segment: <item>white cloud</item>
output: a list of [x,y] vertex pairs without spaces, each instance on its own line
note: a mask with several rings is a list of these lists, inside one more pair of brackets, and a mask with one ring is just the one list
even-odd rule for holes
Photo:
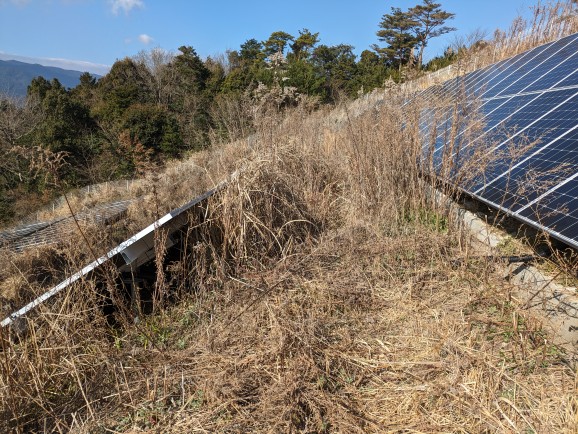
[[145,34],[142,34],[138,36],[139,41],[144,44],[147,45],[151,43],[154,39],[150,36]]
[[113,14],[118,15],[119,11],[124,11],[127,15],[133,8],[143,8],[145,3],[141,0],[109,0]]

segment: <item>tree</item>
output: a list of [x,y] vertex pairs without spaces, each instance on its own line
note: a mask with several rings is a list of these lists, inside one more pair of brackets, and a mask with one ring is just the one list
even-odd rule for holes
[[151,102],[153,93],[148,85],[154,81],[150,76],[150,73],[130,58],[125,58],[114,63],[108,74],[98,81],[97,86],[96,93],[98,101],[93,109],[93,113],[98,120],[113,124],[118,122],[128,108],[133,104]]
[[447,12],[441,9],[441,4],[436,3],[432,0],[424,0],[423,4],[409,9],[409,15],[412,21],[419,23],[415,28],[415,35],[417,42],[418,51],[416,68],[421,70],[423,59],[423,53],[430,39],[437,37],[456,30],[454,27],[445,26],[446,21],[454,18],[455,14]]
[[319,33],[311,33],[308,29],[304,29],[299,31],[299,37],[291,44],[292,54],[293,59],[297,61],[308,57],[313,49],[313,48],[319,41],[318,37]]
[[369,50],[365,50],[361,53],[359,62],[357,64],[357,74],[356,79],[358,91],[367,92],[375,88],[383,86],[384,83],[390,72],[386,65],[375,52]]
[[442,55],[437,56],[433,58],[424,66],[427,71],[436,71],[440,69],[444,68],[453,63],[457,60],[458,56],[456,51],[451,47],[447,47]]
[[224,79],[222,87],[223,93],[243,93],[248,90],[251,91],[256,87],[262,73],[266,69],[265,54],[263,51],[263,44],[255,39],[249,39],[241,45],[239,51],[232,51],[228,52],[228,60],[230,68]]
[[[4,156],[13,148],[19,144],[20,139],[34,131],[42,121],[44,116],[42,112],[38,98],[32,97],[28,97],[24,99],[17,99],[0,94],[0,148]],[[0,160],[0,169],[2,164],[6,160]],[[0,173],[4,173],[1,169]]]
[[96,127],[90,115],[89,108],[83,103],[72,97],[72,92],[65,89],[56,78],[49,82],[41,77],[33,79],[28,89],[28,97],[39,101],[44,116],[42,120],[27,138],[28,147],[37,146],[48,152],[55,154],[66,155],[66,166],[60,174],[64,180],[76,183],[80,177],[80,168],[90,153],[85,148],[85,136],[95,131]]
[[239,56],[242,60],[250,63],[256,61],[261,60],[265,57],[263,53],[263,44],[255,39],[250,39],[243,43],[240,47]]
[[206,92],[209,96],[213,97],[221,91],[222,87],[226,74],[226,69],[228,66],[226,63],[226,59],[222,56],[218,56],[212,57],[208,56],[205,62],[205,65],[210,72],[210,75],[206,82]]
[[263,42],[265,56],[269,56],[273,55],[277,53],[284,53],[286,47],[289,42],[294,40],[293,36],[283,31],[276,31],[271,34],[268,40]]
[[140,51],[132,60],[141,68],[148,72],[142,74],[143,78],[148,81],[147,86],[151,91],[153,95],[153,99],[156,103],[167,107],[170,103],[171,98],[170,87],[174,77],[170,72],[168,66],[173,59],[174,55],[167,51],[160,48],[155,48],[149,51]]
[[193,48],[189,46],[182,46],[178,48],[181,54],[177,55],[172,63],[178,74],[177,78],[180,86],[187,92],[200,92],[204,90],[211,75],[211,71],[209,70]]
[[210,117],[208,112],[211,98],[212,98],[210,84],[212,73],[193,48],[189,46],[181,46],[178,50],[182,53],[177,55],[169,66],[174,72],[174,80],[172,84],[173,103],[171,105],[171,109],[178,122],[183,141],[188,149],[200,149],[208,144],[208,131],[210,127]]
[[182,150],[183,146],[178,124],[168,111],[161,107],[155,104],[133,104],[125,113],[123,117],[123,125],[122,130],[125,134],[127,131],[132,142],[141,144],[147,150],[151,150],[151,155],[155,155],[161,152],[166,155],[172,157],[178,156]]
[[[405,12],[392,6],[390,14],[383,15],[377,34],[379,40],[387,43],[387,47],[372,46],[372,48],[386,58],[390,64],[399,68],[410,63],[415,59],[416,68],[421,69],[423,62],[423,55],[426,47],[431,39],[455,30],[453,27],[445,26],[446,21],[454,18],[455,14],[447,12],[441,9],[441,5],[433,0],[423,0],[423,4],[416,5]],[[414,52],[417,47],[417,56]]]
[[355,84],[353,80],[357,72],[357,67],[355,61],[356,57],[353,51],[353,46],[345,44],[341,44],[333,46],[321,45],[314,49],[311,59],[314,65],[318,68],[319,72],[325,79],[325,89],[326,93],[325,98],[327,100],[335,99],[335,91],[346,91],[348,95],[353,96]]
[[296,88],[298,93],[311,96],[322,95],[324,90],[325,79],[322,75],[318,73],[318,69],[310,62],[303,60],[295,60],[289,64],[286,72],[287,80],[285,84]]
[[409,12],[405,12],[398,8],[392,7],[390,14],[384,14],[379,26],[382,29],[376,32],[379,40],[388,43],[386,47],[373,46],[374,50],[384,56],[390,64],[397,66],[401,70],[402,66],[407,64],[411,61],[414,49],[418,42],[418,38],[414,35],[419,24]]
[[44,116],[37,98],[17,99],[0,94],[0,153],[2,157],[0,161],[0,222],[6,221],[14,216],[14,204],[22,193],[22,186],[29,181],[30,175],[29,165],[27,160],[18,149],[24,138],[32,133],[43,120]]
[[91,107],[94,103],[94,98],[97,86],[97,79],[87,72],[84,72],[79,78],[80,82],[75,88],[71,89],[71,96],[79,103],[85,104],[86,106]]

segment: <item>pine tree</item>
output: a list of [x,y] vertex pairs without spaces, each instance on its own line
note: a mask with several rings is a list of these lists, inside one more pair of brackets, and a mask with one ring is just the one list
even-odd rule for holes
[[409,9],[409,14],[412,20],[419,24],[415,29],[415,36],[417,40],[417,45],[418,51],[416,68],[420,69],[423,62],[423,53],[430,39],[457,30],[453,27],[445,26],[446,21],[454,18],[455,14],[441,10],[441,4],[432,2],[434,0],[424,0],[424,3]]
[[398,8],[392,7],[390,14],[384,14],[379,25],[380,30],[376,33],[380,41],[387,42],[387,47],[373,46],[374,50],[384,56],[389,64],[396,66],[401,70],[401,67],[407,64],[411,61],[414,49],[418,42],[418,40],[415,35],[419,24],[412,16],[409,12],[405,12]]
[[[422,69],[424,50],[431,39],[455,30],[453,27],[445,26],[446,21],[454,18],[455,14],[447,12],[441,9],[441,4],[436,3],[432,0],[423,0],[423,4],[417,5],[406,11],[393,7],[390,14],[383,15],[377,34],[379,40],[387,43],[387,47],[372,46],[372,48],[383,56],[389,64],[400,68],[414,61],[417,69]],[[414,54],[417,48],[417,55]]]

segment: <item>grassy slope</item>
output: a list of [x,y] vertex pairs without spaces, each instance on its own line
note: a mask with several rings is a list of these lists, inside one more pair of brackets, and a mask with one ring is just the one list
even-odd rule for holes
[[535,321],[527,317],[508,299],[509,285],[492,277],[492,265],[471,263],[456,270],[448,261],[462,254],[452,236],[420,223],[408,223],[403,234],[388,235],[369,226],[350,227],[343,233],[327,236],[314,248],[291,257],[262,274],[247,273],[229,282],[220,290],[206,295],[150,320],[143,326],[156,342],[157,348],[143,348],[141,335],[126,336],[121,345],[135,352],[121,372],[135,388],[123,392],[124,409],[114,405],[98,411],[106,415],[104,425],[119,431],[129,429],[163,432],[391,432],[405,430],[413,432],[572,432],[575,414],[574,377]]
[[[107,326],[98,308],[98,295],[92,282],[83,282],[51,305],[42,306],[30,326],[30,336],[19,343],[2,342],[0,357],[0,431],[35,432],[576,432],[577,421],[576,375],[541,324],[512,297],[513,288],[495,272],[499,264],[478,258],[442,211],[429,203],[414,164],[422,144],[416,128],[420,106],[401,107],[401,96],[390,95],[380,106],[353,117],[345,109],[339,117],[295,111],[284,119],[266,111],[257,116],[257,134],[249,141],[214,148],[145,181],[145,196],[130,212],[126,230],[130,232],[241,167],[241,175],[207,205],[205,220],[194,220],[190,246],[182,256],[167,263],[161,249],[154,262],[166,272],[157,281],[156,312],[134,324],[129,314],[115,330]],[[11,269],[29,294],[42,290],[42,277],[36,271],[41,263],[48,270],[56,259],[73,270],[88,257],[79,237],[56,258],[53,253],[20,258],[2,257],[2,274]],[[106,248],[103,233],[87,234],[93,249]],[[162,294],[177,293],[180,302],[167,305]],[[467,167],[463,176],[475,176]]]
[[[419,432],[571,432],[576,429],[575,373],[565,364],[564,354],[552,343],[540,323],[517,305],[509,284],[492,273],[497,264],[473,259],[463,239],[441,212],[429,205],[412,164],[420,144],[408,126],[409,113],[394,99],[377,110],[352,120],[342,119],[340,128],[327,127],[325,113],[310,116],[298,110],[283,121],[272,115],[266,116],[250,147],[240,143],[211,151],[184,165],[207,169],[186,183],[181,171],[176,169],[157,180],[158,186],[139,206],[146,220],[165,196],[173,201],[208,178],[217,179],[241,166],[243,174],[209,204],[190,249],[180,260],[161,266],[168,272],[156,284],[160,293],[176,290],[181,298],[176,306],[158,302],[156,314],[115,331],[104,325],[90,281],[53,305],[41,308],[33,337],[2,352],[2,395],[4,428],[19,426],[26,431],[126,432],[392,432],[404,430]],[[155,261],[162,265],[162,251]]]

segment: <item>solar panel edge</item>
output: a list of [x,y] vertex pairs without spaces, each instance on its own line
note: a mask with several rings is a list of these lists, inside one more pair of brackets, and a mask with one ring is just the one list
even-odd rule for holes
[[573,248],[578,250],[578,240],[566,236],[533,220],[532,220],[520,215],[515,215],[510,210],[499,205],[482,197],[468,192],[463,192],[468,195],[491,207],[501,211],[508,216],[520,221],[538,230],[548,234],[554,238]]

